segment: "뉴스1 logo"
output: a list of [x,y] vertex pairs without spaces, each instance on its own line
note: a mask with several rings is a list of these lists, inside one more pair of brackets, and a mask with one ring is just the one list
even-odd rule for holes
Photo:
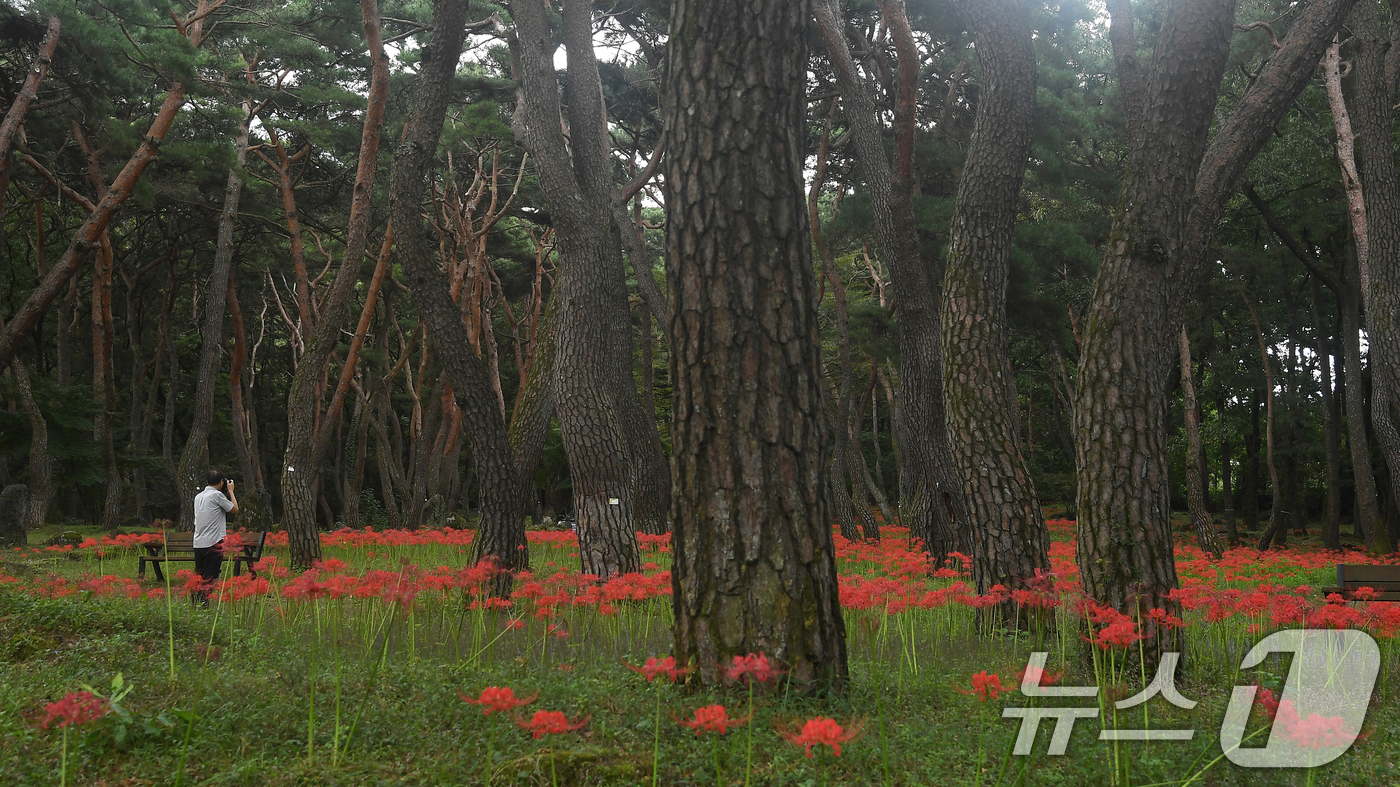
[[[1352,746],[1360,732],[1380,666],[1380,649],[1367,633],[1353,630],[1297,629],[1277,632],[1257,643],[1244,658],[1240,669],[1255,668],[1271,653],[1294,654],[1281,696],[1268,705],[1273,717],[1271,725],[1246,737],[1243,733],[1259,687],[1235,685],[1219,735],[1223,755],[1237,765],[1250,768],[1313,768],[1335,760]],[[1012,755],[1030,755],[1041,719],[1055,720],[1048,751],[1050,755],[1064,755],[1075,721],[1099,717],[1099,707],[1006,707],[1002,717],[1022,719]],[[1159,695],[1172,704],[1190,711],[1198,703],[1181,695],[1174,683],[1180,653],[1163,653],[1154,679],[1140,693],[1114,703],[1118,710],[1136,707]],[[1023,696],[1034,698],[1097,698],[1098,687],[1041,687],[1048,652],[1032,653],[1019,688]],[[1104,729],[1099,736],[1100,741],[1185,741],[1193,739],[1195,729]],[[1267,731],[1267,744],[1247,749],[1245,743]]]

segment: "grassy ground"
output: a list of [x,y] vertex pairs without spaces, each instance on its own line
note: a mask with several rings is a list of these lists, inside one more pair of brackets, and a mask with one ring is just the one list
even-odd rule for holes
[[[1008,757],[1017,721],[1001,718],[1002,707],[1027,704],[1016,692],[987,702],[966,694],[973,672],[997,672],[1010,682],[1033,647],[1025,638],[976,632],[958,610],[894,616],[849,612],[852,685],[844,696],[810,699],[760,689],[750,723],[721,738],[697,735],[676,722],[704,704],[724,703],[733,717],[749,713],[744,690],[686,693],[681,688],[653,686],[623,666],[669,652],[668,597],[633,602],[618,616],[574,608],[555,619],[572,634],[562,639],[543,634],[543,622],[500,635],[502,617],[464,611],[459,597],[417,599],[411,614],[380,602],[244,600],[205,611],[182,599],[134,600],[88,593],[51,598],[0,585],[0,785],[59,784],[64,735],[39,727],[45,705],[86,684],[106,694],[117,674],[133,687],[121,704],[126,712],[74,730],[67,742],[68,785],[258,785],[485,784],[489,747],[492,784],[650,784],[652,777],[656,698],[660,694],[659,785],[744,784],[752,734],[750,783],[768,785],[1100,785],[1182,784],[1222,754],[1216,739],[1234,681],[1278,687],[1286,666],[1271,660],[1264,669],[1235,677],[1239,648],[1216,658],[1206,646],[1189,652],[1177,688],[1200,704],[1188,713],[1157,699],[1148,704],[1151,728],[1195,728],[1194,741],[1112,745],[1098,742],[1099,719],[1077,723],[1065,757],[1046,755],[1052,721],[1044,722],[1032,757]],[[1364,726],[1368,736],[1335,762],[1308,772],[1247,770],[1219,761],[1194,783],[1216,785],[1400,785],[1400,680],[1393,641]],[[547,709],[590,719],[581,731],[536,741],[500,715],[488,717],[458,697],[503,685],[539,698],[522,712]],[[818,715],[864,730],[840,755],[807,758],[775,730]],[[463,549],[420,547],[327,549],[327,555],[365,566],[464,564]],[[100,569],[92,555],[43,553],[2,558],[1,570],[31,585],[51,573],[76,577]],[[1043,641],[1066,685],[1095,684],[1086,646],[1074,631],[1060,631]],[[102,558],[105,573],[135,576],[134,552]],[[535,565],[570,564],[568,549],[536,545]],[[1143,727],[1142,710],[1124,711],[1118,727]],[[1144,682],[1135,674],[1114,690],[1135,693]],[[1298,581],[1316,581],[1317,569],[1300,570]],[[1249,731],[1268,726],[1257,713]]]

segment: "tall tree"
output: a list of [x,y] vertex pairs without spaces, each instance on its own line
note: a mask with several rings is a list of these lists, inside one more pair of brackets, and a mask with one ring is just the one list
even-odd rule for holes
[[672,4],[663,110],[668,142],[665,188],[670,344],[675,373],[672,473],[674,652],[678,661],[694,661],[705,684],[721,682],[721,664],[736,655],[766,650],[788,666],[791,680],[814,689],[842,687],[847,679],[845,632],[840,610],[833,545],[824,496],[826,446],[816,292],[803,184],[809,0],[678,0]]
[[869,195],[877,244],[888,265],[896,295],[894,308],[898,333],[900,380],[894,425],[908,482],[912,493],[907,504],[900,504],[903,522],[939,564],[951,550],[970,551],[969,519],[962,487],[949,450],[944,414],[942,343],[938,307],[938,289],[944,277],[940,262],[927,263],[920,253],[914,202],[914,164],[918,61],[901,0],[883,0],[881,10],[897,35],[899,83],[895,119],[895,145],[893,165],[887,155],[872,90],[860,76],[845,34],[839,0],[814,0],[814,9],[837,81],[856,154],[857,167]]
[[396,233],[396,247],[433,350],[451,382],[456,403],[464,413],[463,423],[481,493],[477,537],[473,544],[474,560],[492,560],[505,570],[498,576],[497,592],[509,591],[512,573],[529,567],[529,559],[524,527],[523,496],[507,436],[506,425],[483,361],[474,354],[459,308],[451,299],[447,278],[435,257],[422,211],[466,33],[468,4],[452,0],[434,0],[432,36],[423,50],[418,80],[413,92],[410,117],[396,152],[390,187],[391,221]]
[[639,570],[635,481],[640,477],[626,423],[631,418],[644,420],[631,375],[631,324],[627,305],[620,230],[616,222],[606,112],[592,39],[591,0],[565,0],[562,32],[568,55],[569,139],[564,139],[557,81],[552,66],[555,41],[543,3],[525,0],[512,5],[518,35],[519,101],[512,127],[535,159],[541,189],[550,205],[560,262],[557,283],[560,304],[552,326],[555,409],[572,479],[580,550],[584,570],[602,579]]
[[[1084,324],[1074,412],[1078,485],[1077,559],[1086,594],[1120,609],[1172,606],[1167,594],[1178,584],[1172,550],[1165,418],[1171,372],[1178,358],[1176,339],[1189,297],[1203,269],[1219,217],[1243,169],[1260,150],[1307,81],[1353,0],[1321,0],[1305,7],[1214,136],[1209,136],[1234,25],[1235,3],[1218,0],[1171,0],[1166,7],[1147,74],[1137,73],[1132,34],[1114,36],[1121,88],[1127,98],[1131,152],[1121,197]],[[1113,24],[1123,31],[1132,30],[1125,3],[1115,3]],[[1171,648],[1175,636],[1161,631],[1155,646]]]
[[[1390,486],[1388,500],[1400,500],[1400,180],[1395,162],[1393,112],[1397,87],[1387,76],[1387,51],[1392,43],[1383,35],[1377,11],[1378,0],[1359,0],[1348,22],[1357,42],[1355,128],[1361,149],[1360,186],[1366,206],[1365,219],[1366,252],[1358,254],[1361,288],[1365,309],[1372,381],[1371,410],[1373,430],[1388,467]],[[1384,524],[1374,531],[1371,549],[1384,555],[1397,547]],[[1391,58],[1400,58],[1393,50]],[[1392,14],[1391,26],[1397,25]]]
[[[1012,231],[1016,220],[1020,189],[1032,141],[1032,124],[1036,99],[1036,65],[1027,6],[1020,0],[956,0],[953,4],[972,31],[980,69],[977,116],[955,201],[941,308],[944,384],[948,441],[963,485],[973,532],[973,577],[981,593],[998,584],[1011,588],[1024,587],[1049,569],[1048,534],[1029,472],[1017,423],[1018,398],[1006,348],[1006,299]],[[1008,603],[1005,612],[1013,614],[1017,606]]]
[[[329,410],[318,419],[323,374],[350,314],[351,302],[368,241],[374,183],[390,76],[380,30],[380,17],[377,0],[361,0],[362,23],[371,61],[371,75],[344,252],[330,291],[313,326],[303,322],[303,330],[313,332],[288,390],[287,415],[288,420],[287,447],[282,467],[283,524],[288,532],[293,566],[308,566],[321,557],[316,523],[316,481],[321,475],[321,468],[339,422],[339,415],[357,359],[355,351],[348,354]],[[355,333],[357,341],[362,343],[368,323]],[[368,310],[373,310],[373,298],[368,298]]]
[[1179,345],[1183,406],[1188,443],[1186,477],[1188,496],[1188,515],[1201,547],[1217,559],[1223,555],[1224,546],[1207,510],[1205,483],[1205,455],[1202,437],[1201,413],[1195,387],[1189,333],[1184,323],[1179,335]]
[[202,480],[208,465],[208,442],[213,420],[214,396],[224,351],[223,331],[234,248],[234,232],[243,183],[242,169],[247,159],[250,126],[256,114],[250,102],[245,101],[242,118],[234,138],[236,164],[229,169],[217,234],[215,252],[203,299],[204,317],[200,332],[201,342],[192,417],[187,439],[176,466],[176,493],[180,501],[179,528],[192,531],[194,525],[194,496],[203,486]]

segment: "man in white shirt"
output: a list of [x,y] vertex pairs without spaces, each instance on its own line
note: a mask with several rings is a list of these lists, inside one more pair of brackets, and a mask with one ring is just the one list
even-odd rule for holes
[[219,579],[223,557],[223,544],[226,534],[226,513],[237,514],[239,510],[234,491],[234,482],[225,478],[219,470],[210,469],[207,474],[207,487],[196,495],[194,503],[194,532],[193,541],[195,569],[205,584],[199,595],[199,600],[207,605],[208,599],[208,589]]

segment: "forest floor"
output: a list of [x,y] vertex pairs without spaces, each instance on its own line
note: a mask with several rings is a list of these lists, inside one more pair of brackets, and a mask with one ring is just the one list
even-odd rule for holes
[[[667,539],[644,538],[646,572],[599,587],[579,577],[568,531],[531,532],[533,574],[518,582],[512,607],[480,604],[481,577],[466,567],[470,530],[327,534],[323,567],[304,576],[286,571],[286,546],[274,544],[257,580],[237,579],[206,610],[184,596],[189,574],[137,583],[134,537],[103,542],[99,532],[82,531],[82,546],[43,546],[52,533],[31,533],[31,549],[0,553],[0,785],[463,785],[472,784],[663,785],[1397,785],[1400,776],[1400,604],[1325,605],[1317,588],[1332,582],[1335,562],[1369,562],[1361,553],[1329,553],[1295,535],[1285,550],[1236,549],[1212,563],[1181,533],[1178,550],[1186,646],[1176,688],[1199,705],[1185,711],[1159,698],[1115,716],[1111,700],[1137,693],[1153,676],[1139,673],[1131,635],[1117,648],[1078,602],[1072,522],[1051,520],[1058,591],[1044,603],[1055,626],[1030,634],[983,630],[966,577],[951,569],[932,573],[896,527],[877,546],[837,541],[850,654],[850,688],[840,696],[807,699],[768,685],[692,691],[628,670],[670,650]],[[1224,760],[1218,735],[1234,685],[1280,689],[1288,665],[1272,657],[1258,670],[1239,670],[1242,655],[1267,632],[1296,626],[1320,615],[1332,624],[1365,629],[1380,643],[1383,665],[1359,739],[1340,759],[1310,770],[1249,770]],[[1056,685],[1102,687],[1098,699],[1054,701],[1105,710],[1074,725],[1065,756],[1047,755],[1053,719],[1044,721],[1031,756],[1011,755],[1019,720],[1001,717],[1003,708],[1027,706],[1017,678],[1032,651],[1046,651]],[[44,724],[49,706],[84,688],[117,698],[107,715],[63,729]],[[840,757],[818,745],[810,758],[790,740],[815,717],[830,717],[857,736],[841,745]],[[1098,733],[1113,728],[1195,729],[1190,742],[1104,743]],[[512,714],[487,714],[465,701],[493,685],[536,699]],[[746,722],[722,736],[679,724],[713,703]],[[518,727],[540,710],[561,711],[580,729],[536,739]],[[1268,711],[1256,702],[1247,733],[1269,729]],[[1245,745],[1263,745],[1267,731]]]

